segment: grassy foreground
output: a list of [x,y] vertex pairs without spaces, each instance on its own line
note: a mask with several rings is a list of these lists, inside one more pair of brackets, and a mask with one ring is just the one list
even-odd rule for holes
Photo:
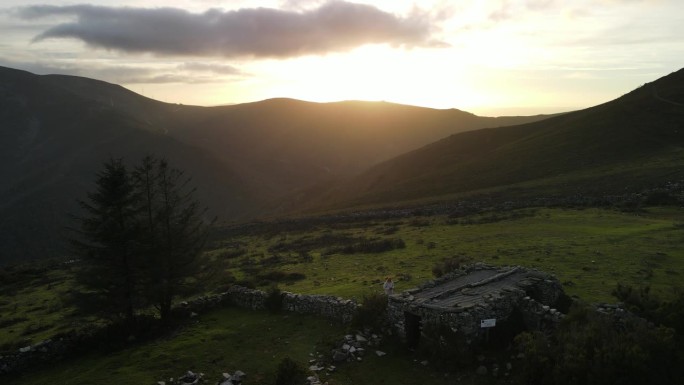
[[[397,291],[401,291],[418,285],[431,278],[434,264],[452,256],[501,265],[515,264],[538,268],[556,274],[568,293],[588,302],[616,302],[610,294],[618,282],[634,286],[650,286],[653,292],[666,297],[681,284],[684,268],[684,208],[650,207],[634,213],[603,209],[528,209],[455,218],[439,216],[317,224],[291,229],[287,227],[256,230],[220,240],[206,253],[205,270],[215,272],[204,286],[206,291],[218,291],[234,282],[252,284],[262,288],[275,284],[291,292],[330,294],[359,300],[367,293],[380,291],[383,278],[388,275],[395,277]],[[328,351],[319,344],[343,335],[343,328],[323,320],[291,315],[272,315],[232,309],[222,309],[200,317],[199,322],[173,336],[108,355],[92,355],[26,375],[17,384],[60,383],[66,384],[151,383],[183,374],[186,370],[201,371],[212,377],[239,369],[249,374],[249,384],[270,383],[279,360],[287,356],[305,364],[316,350]],[[87,322],[68,301],[70,291],[75,290],[70,264],[54,267],[16,267],[2,270],[0,285],[0,343],[3,351],[10,351],[39,341]],[[371,354],[364,363],[342,368],[332,377],[337,384],[422,383],[430,371],[413,361],[414,357],[398,353],[380,358]],[[388,246],[386,251],[370,250],[377,244]],[[440,378],[429,380],[439,385]]]
[[[287,314],[272,314],[233,308],[222,308],[200,316],[195,323],[186,327],[173,336],[108,354],[94,354],[64,362],[57,366],[42,368],[15,379],[3,379],[3,383],[20,385],[43,384],[86,385],[155,384],[159,381],[178,377],[188,370],[205,373],[205,378],[211,383],[220,379],[223,372],[234,373],[237,369],[247,373],[246,384],[273,384],[278,363],[285,357],[289,357],[307,367],[310,359],[320,353],[329,356],[330,342],[340,339],[345,333],[344,327],[319,318]],[[408,352],[398,348],[398,352],[379,357],[370,350],[362,362],[338,364],[335,373],[320,376],[332,385],[373,384],[447,384],[458,376],[454,374],[446,376],[439,372],[433,372],[412,358]],[[467,376],[459,383],[474,384],[483,380]]]

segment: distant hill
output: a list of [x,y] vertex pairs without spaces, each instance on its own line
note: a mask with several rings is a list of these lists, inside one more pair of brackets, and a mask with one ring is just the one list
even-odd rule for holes
[[487,127],[495,127],[541,120],[549,116],[488,118],[476,116],[456,109],[439,110],[380,102],[360,102],[314,103],[288,99],[272,99],[266,101],[184,112],[180,110],[176,113],[178,124],[167,125],[170,135],[182,141],[207,150],[231,166],[262,193],[261,198],[277,204],[279,199],[291,193],[320,183],[358,174],[371,166],[455,133]]
[[81,77],[54,75],[40,76],[0,66],[0,190],[0,262],[64,255],[64,227],[69,224],[69,213],[77,213],[76,201],[92,188],[95,174],[109,157],[122,158],[134,164],[147,152],[166,157],[177,167],[185,170],[199,188],[199,199],[223,220],[246,219],[273,212],[281,198],[293,192],[356,174],[375,164],[457,132],[541,120],[547,116],[499,118],[480,117],[458,110],[437,110],[384,103],[349,102],[321,104],[284,99],[210,108],[164,103],[144,97],[117,85]]
[[370,206],[455,198],[464,194],[496,192],[506,194],[511,198],[550,195],[591,194],[620,194],[684,179],[684,70],[680,70],[637,89],[611,102],[537,122],[511,127],[485,129],[453,135],[378,165],[355,177],[316,193],[310,205],[319,208],[337,208]]
[[0,68],[0,190],[0,262],[60,256],[64,253],[65,226],[70,224],[69,214],[77,214],[76,198],[85,198],[85,193],[93,188],[94,177],[108,157],[123,158],[134,164],[147,153],[164,155],[177,167],[186,170],[200,188],[199,197],[212,208],[214,213],[244,215],[255,205],[244,185],[227,166],[205,152],[164,135],[132,114],[111,107],[109,100],[105,103],[61,86],[60,83],[70,80],[75,84],[85,83],[89,89],[114,94],[134,105],[139,103],[164,110],[165,106],[161,103],[145,99],[114,85],[80,78],[64,78],[37,76],[26,72]]

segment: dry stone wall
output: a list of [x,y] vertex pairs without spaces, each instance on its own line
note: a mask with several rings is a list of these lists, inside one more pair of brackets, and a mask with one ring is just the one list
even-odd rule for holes
[[[70,332],[48,340],[42,341],[36,344],[24,347],[11,354],[0,355],[0,375],[16,373],[27,370],[41,364],[57,362],[82,349],[83,346],[95,344],[93,333]],[[265,310],[265,303],[268,294],[264,291],[238,286],[232,286],[229,290],[223,293],[198,297],[194,299],[182,302],[172,310],[174,314],[181,317],[192,317],[215,308],[232,305],[253,310]],[[359,305],[354,301],[332,296],[320,295],[305,295],[286,292],[282,292],[282,310],[303,314],[308,314],[324,317],[340,323],[350,323]]]

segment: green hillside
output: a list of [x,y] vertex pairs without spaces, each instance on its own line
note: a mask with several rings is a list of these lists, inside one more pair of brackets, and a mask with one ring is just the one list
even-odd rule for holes
[[684,70],[680,70],[608,103],[584,110],[570,113],[538,122],[513,127],[484,129],[455,135],[383,163],[335,188],[327,197],[319,202],[319,207],[344,207],[367,204],[383,204],[452,196],[468,192],[505,189],[509,192],[516,190],[523,196],[620,193],[636,190],[684,178]]

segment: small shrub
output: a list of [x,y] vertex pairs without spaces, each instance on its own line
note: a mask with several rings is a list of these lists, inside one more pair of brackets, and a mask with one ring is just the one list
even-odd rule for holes
[[282,282],[287,282],[292,283],[306,278],[305,274],[297,272],[286,272],[278,270],[268,271],[269,272],[260,273],[256,275],[257,280],[266,284],[267,286],[269,282],[275,283]]
[[302,365],[287,357],[286,357],[281,360],[278,366],[275,385],[301,385],[306,383],[308,374],[306,370]]
[[431,225],[430,221],[427,219],[418,218],[414,218],[409,222],[409,226],[416,227],[427,227]]
[[9,327],[22,322],[28,321],[28,318],[24,317],[15,317],[11,318],[0,320],[0,328],[4,328]]
[[443,259],[442,261],[437,263],[433,266],[432,271],[433,275],[437,278],[441,277],[453,271],[460,269],[463,264],[471,260],[471,258],[464,256],[453,256],[455,257],[447,258]]
[[561,323],[551,338],[539,332],[522,334],[515,338],[518,347],[525,357],[519,372],[521,383],[558,385],[649,384],[682,383],[676,380],[681,378],[681,358],[677,357],[673,339],[673,330],[662,327],[654,327],[639,319],[623,319],[619,325],[612,319],[586,307],[575,306]]
[[267,294],[264,305],[267,310],[272,313],[277,313],[282,310],[283,300],[283,294],[277,286],[273,286],[268,289]]
[[361,328],[368,327],[375,330],[380,330],[386,324],[387,299],[386,295],[379,293],[371,293],[373,294],[364,295],[361,306],[358,307],[352,321],[352,326],[356,328]]
[[255,281],[251,278],[247,279],[244,279],[236,281],[235,284],[239,286],[245,287],[251,289],[256,289],[257,286]]
[[259,263],[263,266],[275,266],[280,264],[284,262],[283,258],[281,256],[276,254],[266,258],[263,258]]
[[247,250],[243,248],[234,248],[232,249],[227,249],[219,254],[218,257],[220,259],[226,260],[235,258],[240,257],[246,254]]
[[298,254],[298,262],[303,263],[309,263],[313,262],[314,259],[313,256],[306,251],[299,251]]
[[388,227],[383,227],[376,230],[376,231],[378,234],[389,235],[395,234],[399,229],[399,227],[395,226],[386,226]]

